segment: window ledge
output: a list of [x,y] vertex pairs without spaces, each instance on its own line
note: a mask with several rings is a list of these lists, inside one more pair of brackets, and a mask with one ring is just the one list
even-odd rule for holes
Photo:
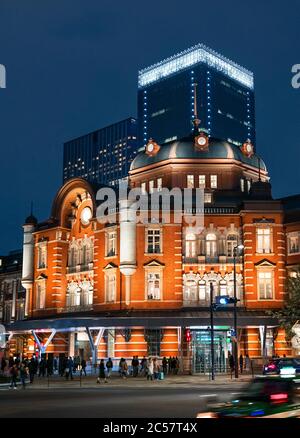
[[273,252],[267,252],[257,253],[256,251],[255,256],[263,256],[267,255],[269,256],[273,256],[276,254]]
[[155,253],[144,253],[144,256],[152,257],[157,256],[162,256],[165,254],[161,253],[157,253],[153,252]]
[[118,257],[118,254],[114,254],[116,255],[109,256],[105,256],[104,258],[105,260],[109,259],[113,259]]

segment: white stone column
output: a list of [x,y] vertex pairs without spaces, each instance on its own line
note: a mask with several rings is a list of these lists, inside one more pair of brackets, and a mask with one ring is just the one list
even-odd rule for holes
[[29,295],[32,289],[33,284],[34,260],[34,240],[33,233],[35,229],[35,225],[32,223],[28,223],[23,226],[24,231],[23,244],[23,254],[22,277],[22,286],[26,289],[25,310],[25,316],[28,316],[29,310]]
[[74,332],[70,332],[69,334],[68,351],[68,356],[74,357],[75,353],[75,334]]

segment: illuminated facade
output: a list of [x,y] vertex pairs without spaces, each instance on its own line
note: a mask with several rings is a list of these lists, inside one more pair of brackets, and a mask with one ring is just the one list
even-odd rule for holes
[[109,185],[116,185],[120,179],[127,177],[130,165],[137,152],[137,121],[133,118],[129,118],[124,120],[90,133],[64,143],[63,172],[63,181],[76,177],[81,177],[89,181]]
[[138,102],[139,144],[146,144],[150,136],[160,144],[170,141],[180,139],[190,130],[191,122],[194,116],[194,84],[197,83],[197,101],[200,119],[212,137],[225,140],[240,145],[249,138],[255,146],[254,78],[251,72],[201,44],[194,47],[140,71],[138,81]]
[[[299,196],[276,201],[272,197],[267,169],[261,158],[255,154],[251,143],[239,147],[231,143],[210,138],[204,147],[199,131],[188,137],[162,145],[148,143],[145,149],[136,156],[130,168],[130,187],[145,192],[160,192],[164,188],[202,188],[204,192],[204,229],[194,231],[185,220],[179,224],[171,207],[169,222],[163,220],[159,208],[156,220],[146,211],[147,222],[136,223],[128,219],[130,202],[118,195],[117,208],[108,207],[109,215],[117,214],[110,223],[100,223],[97,219],[97,187],[80,178],[74,178],[66,182],[55,197],[50,219],[41,224],[30,216],[24,226],[24,251],[22,284],[26,290],[26,320],[7,325],[7,330],[12,333],[11,346],[20,337],[25,340],[21,354],[29,355],[37,350],[52,355],[80,355],[93,360],[109,357],[115,358],[150,355],[180,357],[183,371],[206,372],[210,358],[209,311],[210,287],[215,295],[234,295],[234,257],[236,262],[236,289],[238,300],[238,340],[240,352],[258,358],[275,354],[292,354],[292,350],[277,322],[268,314],[268,310],[281,308],[285,298],[285,281],[289,271],[293,271],[300,262],[300,208]],[[233,309],[223,308],[215,312],[216,363],[219,371],[224,371],[227,354],[231,349],[228,334],[233,325]],[[235,248],[240,244],[244,244],[244,255],[235,257]],[[191,340],[187,343],[186,329],[190,330]]]

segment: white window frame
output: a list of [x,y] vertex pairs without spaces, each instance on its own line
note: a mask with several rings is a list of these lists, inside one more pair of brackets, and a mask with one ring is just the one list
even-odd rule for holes
[[[108,303],[114,303],[116,302],[117,288],[117,281],[116,270],[114,269],[110,269],[105,272],[105,302]],[[110,288],[113,286],[113,289]]]
[[[257,288],[258,300],[263,301],[269,301],[274,299],[274,294],[275,290],[274,285],[274,269],[266,268],[261,268],[257,270]],[[260,283],[261,277],[266,275],[267,273],[268,275],[270,280],[271,288],[271,297],[269,298],[266,297],[267,293],[266,294],[267,289],[266,284],[266,280],[269,278],[264,278],[264,297],[261,297],[261,291],[260,287],[261,285]]]
[[110,228],[105,231],[106,235],[105,236],[106,247],[105,252],[105,256],[108,257],[116,257],[117,255],[117,229],[115,228]]
[[187,176],[187,180],[186,184],[187,188],[193,188],[195,187],[194,182],[195,179],[193,174],[188,174]]
[[[287,245],[288,255],[295,255],[300,253],[300,232],[298,231],[293,231],[295,232],[291,232],[287,233]],[[291,251],[291,240],[289,240],[294,238],[298,240],[298,244],[297,249],[296,251]]]
[[204,195],[204,204],[211,204],[212,202],[212,193],[208,192],[205,192]]
[[259,254],[269,254],[273,252],[273,230],[271,226],[267,227],[259,227],[259,225],[256,229],[256,253]]
[[199,174],[199,188],[204,188],[205,190],[206,186],[206,176],[205,174],[201,174],[200,176]]
[[45,242],[38,244],[38,269],[46,269],[47,267],[47,243]]
[[[206,237],[205,238],[205,253],[207,257],[209,257],[213,258],[218,256],[218,241],[217,236],[216,234],[212,232],[213,233],[207,233]],[[215,236],[215,239],[208,238],[208,236]]]
[[245,192],[245,182],[244,178],[241,178],[240,181],[240,187],[242,192]]
[[[145,289],[146,293],[146,300],[149,301],[161,301],[162,299],[162,287],[163,283],[162,274],[162,269],[158,268],[154,268],[150,269],[146,269],[145,274],[145,279],[146,285]],[[149,283],[150,279],[148,278],[151,276],[158,276],[158,280],[155,278],[152,279],[151,282],[156,282],[157,280],[159,283],[158,293],[156,297],[155,296],[156,292],[154,287],[154,297],[150,298],[151,291],[149,291]]]
[[162,191],[163,188],[162,183],[162,181],[163,183],[162,178],[158,178],[157,181],[157,190],[158,192]]
[[214,174],[212,175],[210,175],[210,186],[212,189],[216,189],[218,186],[218,175]]
[[[145,253],[148,254],[162,254],[163,250],[162,249],[162,242],[163,244],[162,235],[162,228],[160,227],[146,227],[145,230]],[[157,253],[155,250],[157,245],[156,244],[156,237],[159,236],[159,250]],[[152,248],[154,250],[149,252],[149,250],[152,245]],[[149,244],[150,241],[151,240],[153,241]],[[149,241],[149,236],[151,238]]]
[[36,289],[36,309],[39,310],[44,310],[46,305],[46,280],[40,280],[35,284],[37,284]]
[[149,192],[151,195],[154,191],[154,180],[150,180],[149,183]]

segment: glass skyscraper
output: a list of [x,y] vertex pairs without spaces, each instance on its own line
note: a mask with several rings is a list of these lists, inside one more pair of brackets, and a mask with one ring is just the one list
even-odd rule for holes
[[130,165],[137,152],[137,123],[136,119],[132,117],[90,133],[64,143],[63,174],[63,182],[74,177],[81,177],[91,182],[95,182],[107,185],[115,185],[121,179],[127,177]]
[[255,146],[255,123],[254,80],[251,72],[201,44],[140,71],[138,81],[138,119],[139,125],[138,134],[139,144],[143,145],[152,137],[156,142],[162,143],[181,138],[189,134],[192,128],[191,122],[194,117],[195,84],[198,117],[201,121],[201,126],[207,129],[211,137],[230,141],[235,144],[243,144],[248,138]]

